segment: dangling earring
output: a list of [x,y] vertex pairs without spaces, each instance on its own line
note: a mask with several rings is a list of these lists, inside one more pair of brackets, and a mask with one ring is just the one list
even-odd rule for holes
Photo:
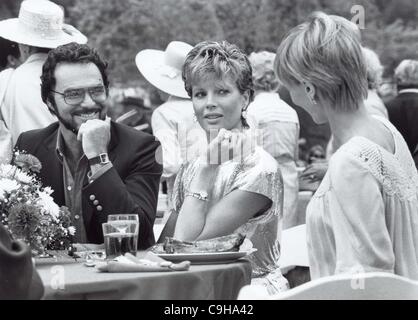
[[195,113],[193,113],[193,121],[196,122],[197,122],[197,118]]
[[249,125],[247,121],[247,111],[243,109],[242,108],[241,118],[242,124],[244,128],[248,129],[249,127]]
[[242,118],[246,120],[247,120],[247,111],[243,109],[242,112]]

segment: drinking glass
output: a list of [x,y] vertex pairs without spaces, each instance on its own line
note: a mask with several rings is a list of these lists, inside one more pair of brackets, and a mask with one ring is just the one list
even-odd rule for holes
[[[137,214],[111,214],[113,215],[108,215],[108,222],[124,220],[135,221],[138,223],[138,227],[139,225],[139,218]],[[134,237],[136,242],[138,242],[138,232]]]
[[104,239],[105,248],[106,254],[106,259],[113,259],[118,256],[123,255],[128,252],[136,256],[137,248],[137,244],[139,224],[138,221],[132,220],[113,220],[102,224]]
[[113,215],[108,215],[108,222],[118,220],[131,220],[139,222],[139,219],[137,214],[111,214]]

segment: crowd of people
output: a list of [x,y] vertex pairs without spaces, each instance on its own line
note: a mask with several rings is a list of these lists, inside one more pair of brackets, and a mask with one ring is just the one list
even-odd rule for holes
[[[13,148],[32,154],[41,161],[40,181],[54,190],[54,201],[69,208],[76,231],[73,241],[81,243],[103,243],[102,223],[114,212],[137,213],[140,223],[138,247],[144,250],[168,236],[187,241],[207,239],[242,232],[258,250],[249,257],[252,267],[252,283],[265,286],[270,294],[288,290],[290,285],[279,269],[281,231],[296,225],[299,181],[321,181],[307,208],[306,221],[311,279],[342,273],[384,271],[418,280],[418,132],[415,125],[418,114],[418,60],[403,60],[395,71],[399,95],[385,105],[377,93],[383,69],[375,52],[362,46],[360,31],[355,24],[341,17],[315,12],[306,21],[292,29],[278,45],[277,53],[264,51],[245,54],[239,47],[226,41],[202,41],[193,46],[181,41],[171,41],[164,50],[143,49],[134,57],[139,73],[158,91],[163,104],[150,113],[147,120],[139,117],[136,105],[142,105],[144,101],[126,100],[127,112],[112,119],[109,103],[110,80],[106,71],[107,63],[96,50],[87,44],[88,38],[73,27],[65,24],[62,8],[46,0],[24,0],[17,18],[0,21],[1,52],[0,95],[0,153],[2,163],[13,162]],[[0,225],[0,298],[39,298],[43,292],[24,243],[11,239]],[[321,160],[314,156],[302,174],[298,173],[300,122],[292,104],[303,108],[317,124],[328,124],[332,133],[327,152]],[[169,199],[169,217],[159,239],[155,239],[153,230],[159,195],[166,191]]]

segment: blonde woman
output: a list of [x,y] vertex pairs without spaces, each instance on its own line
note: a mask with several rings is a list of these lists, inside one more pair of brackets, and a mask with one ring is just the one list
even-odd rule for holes
[[[364,105],[366,110],[369,114],[383,117],[387,119],[388,117],[388,112],[383,102],[379,96],[377,90],[381,83],[383,69],[378,56],[374,51],[366,47],[362,47],[362,50],[367,71],[367,78],[368,88],[367,97],[364,101]],[[312,163],[307,166],[306,170],[302,173],[301,178],[310,180],[310,182],[314,182],[322,180],[328,168],[328,164],[327,160],[321,160]],[[332,135],[327,146],[326,155],[327,159],[334,153],[337,148],[334,144],[334,140]]]
[[335,274],[376,271],[390,272],[418,280],[418,176],[406,143],[394,126],[384,118],[370,115],[363,104],[367,94],[367,72],[360,43],[347,20],[335,18],[323,13],[314,13],[308,21],[291,30],[279,47],[275,64],[279,77],[289,90],[293,100],[310,114],[316,123],[329,123],[335,140],[339,148],[330,159],[328,170],[307,208],[307,234],[311,276],[313,279]]
[[[217,237],[235,233],[244,233],[258,250],[249,257],[252,264],[254,282],[266,286],[271,294],[288,288],[287,280],[282,276],[278,264],[279,252],[278,229],[279,221],[282,217],[283,195],[282,177],[277,163],[272,156],[260,147],[251,148],[251,136],[246,117],[246,110],[253,97],[252,69],[247,57],[238,47],[225,42],[200,42],[188,53],[183,69],[183,76],[186,90],[192,99],[196,120],[206,133],[208,142],[208,151],[201,158],[185,163],[180,169],[175,182],[173,194],[173,209],[167,226],[174,225],[174,237],[179,239],[192,241]],[[163,232],[162,238],[173,233],[168,226]]]

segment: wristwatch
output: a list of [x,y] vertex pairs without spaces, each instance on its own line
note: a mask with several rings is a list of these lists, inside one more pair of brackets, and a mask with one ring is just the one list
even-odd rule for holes
[[90,165],[100,164],[104,164],[102,165],[109,163],[110,161],[107,153],[102,153],[97,156],[90,159],[88,159]]
[[208,193],[205,191],[196,192],[186,191],[185,196],[190,196],[198,199],[204,201],[208,201]]

